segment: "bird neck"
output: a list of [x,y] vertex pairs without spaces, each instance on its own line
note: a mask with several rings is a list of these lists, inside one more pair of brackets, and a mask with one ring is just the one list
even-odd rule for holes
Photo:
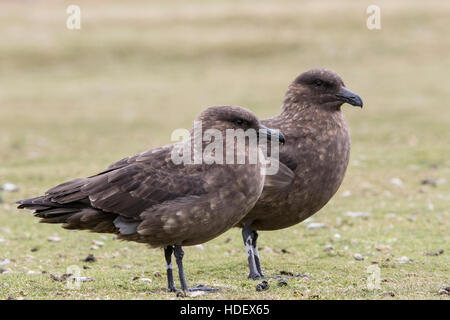
[[286,95],[281,108],[282,110],[280,116],[285,119],[296,120],[296,119],[311,120],[319,116],[329,117],[333,118],[341,114],[341,103],[332,103],[317,105],[310,101],[303,100],[297,96],[286,94]]
[[338,107],[338,109],[325,108],[305,102],[287,101],[285,100],[282,106],[282,112],[276,116],[261,121],[264,125],[279,129],[291,139],[298,135],[302,135],[309,130],[317,130],[320,128],[343,128],[346,130],[347,125],[343,114]]
[[254,137],[244,133],[242,136],[238,133],[237,137],[234,132],[228,132],[224,129],[211,132],[213,135],[204,135],[203,130],[192,132],[189,138],[183,141],[180,147],[182,151],[183,159],[188,159],[195,164],[199,164],[204,162],[208,163],[229,164],[242,163],[257,164],[259,160],[260,154],[259,142],[255,132]]

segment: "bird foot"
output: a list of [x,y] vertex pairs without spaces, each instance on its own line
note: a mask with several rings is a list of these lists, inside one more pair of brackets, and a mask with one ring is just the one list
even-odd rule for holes
[[209,293],[218,291],[218,289],[217,288],[213,288],[202,285],[199,285],[194,287],[188,288],[188,290],[189,292],[202,291]]
[[299,274],[295,275],[279,275],[269,276],[265,278],[276,279],[284,279],[301,278],[306,278],[309,276],[306,274]]
[[176,290],[176,296],[179,297],[185,297],[189,296],[189,293],[192,292],[196,292],[211,293],[216,292],[219,290],[216,288],[212,288],[202,285],[197,285],[199,286],[192,287],[187,289],[187,291],[183,290]]
[[167,291],[168,289],[168,292],[177,292],[177,289],[174,287],[168,287]]
[[185,297],[187,296],[186,292],[181,290],[177,290],[176,292],[176,296],[179,297]]
[[257,280],[261,279],[265,277],[263,274],[257,273],[250,273],[248,277],[249,279],[253,280]]

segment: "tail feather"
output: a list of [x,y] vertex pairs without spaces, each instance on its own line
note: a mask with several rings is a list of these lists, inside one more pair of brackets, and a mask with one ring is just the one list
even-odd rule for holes
[[20,205],[17,207],[20,209],[38,210],[47,208],[57,206],[57,204],[51,201],[46,197],[45,196],[41,196],[41,197],[32,198],[20,200],[15,203]]
[[16,202],[19,209],[24,209],[33,210],[34,216],[41,218],[40,222],[53,224],[57,223],[62,224],[64,228],[68,229],[89,230],[96,232],[107,233],[117,233],[117,229],[114,225],[113,221],[118,215],[113,213],[108,213],[92,207],[83,202],[63,203],[58,203],[50,200],[48,195],[39,197],[21,200]]
[[82,200],[82,199],[86,198],[86,194],[83,193],[81,189],[88,183],[88,179],[84,178],[78,178],[80,179],[75,179],[61,184],[55,187],[50,189],[46,192],[46,196],[51,200],[60,204],[70,203]]

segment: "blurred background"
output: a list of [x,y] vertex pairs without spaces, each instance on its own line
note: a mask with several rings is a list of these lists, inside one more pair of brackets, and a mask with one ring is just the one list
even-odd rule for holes
[[[64,231],[57,226],[39,225],[28,214],[15,209],[11,201],[41,194],[50,187],[67,179],[94,174],[115,160],[170,142],[170,133],[177,128],[189,128],[196,115],[206,107],[214,105],[240,105],[253,110],[261,119],[278,113],[287,86],[297,75],[313,67],[326,67],[339,73],[348,87],[364,99],[364,109],[343,106],[352,134],[352,155],[345,181],[337,195],[313,220],[325,224],[322,230],[309,230],[304,223],[284,231],[264,233],[261,237],[265,266],[269,274],[284,268],[312,274],[310,282],[294,282],[289,289],[262,293],[261,298],[388,298],[394,297],[445,298],[441,290],[450,284],[449,233],[450,181],[450,53],[450,2],[433,0],[375,1],[228,1],[222,0],[200,1],[3,1],[0,5],[0,186],[9,182],[17,192],[0,191],[0,261],[7,261],[0,276],[0,297],[103,298],[107,297],[136,298],[139,292],[153,298],[165,297],[164,280],[155,279],[149,290],[143,283],[129,282],[132,275],[163,270],[161,252],[147,250],[141,245],[102,239],[109,244],[96,253],[102,261],[102,268],[86,271],[105,281],[94,281],[86,291],[49,290],[58,284],[40,273],[51,269],[62,274],[68,265],[92,251],[89,246],[99,235]],[[186,265],[195,281],[214,279],[231,287],[218,297],[253,298],[253,283],[246,280],[246,261],[238,230],[233,230],[197,250],[193,248]],[[374,292],[365,290],[365,268],[373,262],[382,266],[383,288]],[[69,30],[66,26],[68,4],[78,4],[81,9],[81,30]],[[366,8],[373,3],[381,8],[381,30],[368,30]],[[138,271],[113,269],[119,259],[143,266]],[[108,287],[112,277],[121,283],[113,294]],[[366,212],[365,219],[352,218],[347,212]],[[49,242],[48,237],[55,234],[62,238],[62,243]],[[409,259],[399,267],[394,261],[402,257]],[[227,262],[218,262],[217,255],[227,255]],[[354,259],[354,254],[362,254],[363,260]],[[284,248],[291,254],[280,254]]]

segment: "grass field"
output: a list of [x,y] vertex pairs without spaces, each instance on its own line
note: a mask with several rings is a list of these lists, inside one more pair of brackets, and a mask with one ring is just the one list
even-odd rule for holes
[[[287,286],[279,287],[276,280],[269,280],[269,289],[260,293],[255,290],[256,282],[247,279],[246,259],[239,230],[231,230],[201,247],[186,247],[185,267],[190,285],[205,283],[220,288],[219,292],[192,299],[450,299],[439,291],[450,285],[450,54],[450,1],[376,1],[381,8],[381,30],[368,31],[366,7],[374,1],[224,1],[126,1],[106,2],[70,1],[81,5],[81,30],[67,30],[66,23],[68,1],[1,1],[0,10],[0,185],[7,182],[15,183],[21,190],[14,193],[3,192],[0,207],[0,299],[172,299],[176,296],[166,292],[165,268],[162,250],[150,250],[143,245],[115,240],[113,236],[63,230],[57,225],[38,224],[30,213],[15,209],[12,201],[41,194],[49,188],[67,179],[94,174],[119,158],[170,142],[170,133],[177,128],[189,128],[195,116],[207,106],[230,104],[246,106],[262,118],[277,114],[287,86],[296,75],[313,67],[326,67],[339,72],[349,88],[364,98],[364,110],[345,106],[344,111],[352,131],[352,151],[350,163],[343,185],[329,204],[312,218],[313,222],[325,223],[325,228],[307,230],[308,221],[282,231],[262,232],[259,240],[265,274],[272,275],[285,271],[309,274],[307,278],[290,279]],[[50,276],[64,274],[70,265],[80,266],[82,275],[94,279],[72,290]],[[381,281],[380,288],[369,291],[367,267],[379,266]],[[368,212],[367,218],[348,217],[345,212]],[[91,263],[81,261],[92,253],[98,261]],[[60,242],[50,242],[48,237],[60,237]],[[135,277],[152,279],[152,283],[143,281]],[[354,259],[355,254],[361,255],[363,260]],[[426,178],[432,184],[421,184]]]

